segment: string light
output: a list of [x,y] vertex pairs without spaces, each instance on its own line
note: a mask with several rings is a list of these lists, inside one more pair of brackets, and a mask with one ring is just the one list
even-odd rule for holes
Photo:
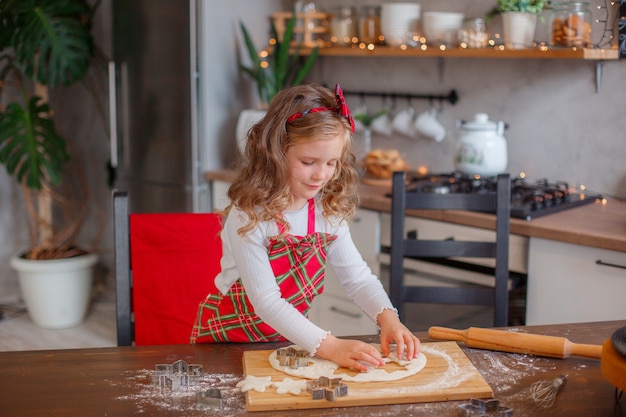
[[[618,3],[615,1],[603,0],[604,5],[598,5],[597,8],[600,13],[604,10],[604,16],[601,18],[595,20],[595,22],[599,24],[603,23],[604,27],[601,38],[593,47],[600,48],[605,48],[613,45],[614,37],[614,24],[609,24],[609,18],[610,14],[609,9],[609,3],[612,8]],[[619,13],[616,13],[615,18],[615,23],[619,18]]]
[[[611,20],[611,8],[619,7],[621,2],[614,0],[602,0],[602,4],[596,6],[596,18],[592,22],[598,27],[597,31],[603,33],[597,42],[593,44],[593,48],[604,49],[613,46],[616,39],[614,32],[615,28],[619,19],[619,14],[617,11]],[[404,51],[415,48],[425,51],[429,48],[426,38],[415,33],[409,41],[400,45],[399,49]],[[354,48],[371,51],[375,50],[377,44],[362,42],[356,37],[345,39],[346,43]],[[491,37],[487,42],[488,46],[496,50],[502,51],[506,50],[501,33],[493,33]],[[547,52],[551,49],[547,42],[533,43],[534,48],[541,52]],[[330,36],[326,41],[325,46],[330,46],[337,42],[336,37]],[[259,56],[265,60],[269,55],[268,50],[259,52]],[[437,45],[440,51],[445,51],[449,48],[445,44]],[[468,45],[461,42],[458,46],[459,49],[468,49]],[[270,48],[276,45],[276,39],[272,38],[269,41]],[[379,42],[384,45],[384,35],[379,35]],[[576,51],[579,49],[574,46],[571,50]]]

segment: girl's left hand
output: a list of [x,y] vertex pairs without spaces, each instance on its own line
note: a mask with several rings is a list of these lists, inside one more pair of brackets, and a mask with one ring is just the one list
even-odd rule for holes
[[390,354],[390,343],[396,342],[396,349],[398,358],[402,359],[406,351],[406,359],[409,360],[416,358],[419,354],[420,350],[420,340],[401,323],[395,311],[387,309],[378,315],[377,322],[381,330],[380,340],[382,353],[385,358]]

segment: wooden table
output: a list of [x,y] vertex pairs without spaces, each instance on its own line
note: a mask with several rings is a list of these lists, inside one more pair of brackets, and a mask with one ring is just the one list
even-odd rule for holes
[[[0,353],[0,416],[81,416],[203,416],[212,415],[237,416],[246,414],[244,396],[234,386],[242,377],[242,355],[245,350],[262,349],[275,349],[283,344],[236,344],[188,345],[7,352]],[[616,403],[615,388],[605,381],[601,373],[599,360],[579,358],[553,359],[472,349],[463,346],[464,351],[493,389],[496,397],[502,404],[514,409],[514,416],[610,416],[623,415],[626,410],[626,398]],[[166,390],[160,392],[149,383],[156,364],[170,364],[179,359],[195,364],[201,364],[205,373],[202,384],[221,388],[224,402],[224,409],[217,411],[196,406],[194,391],[172,393]],[[460,402],[449,402],[291,411],[267,413],[263,412],[249,413],[258,416],[311,416],[330,415],[353,416],[372,415],[376,416],[421,415],[457,416]],[[576,343],[602,344],[616,330],[626,325],[625,321],[621,321],[560,325],[519,327],[511,330],[565,337]],[[545,410],[539,408],[530,400],[529,387],[535,381],[553,379],[562,374],[568,374],[568,382],[558,395],[554,407]],[[367,336],[359,338],[369,342],[377,342],[376,336]],[[424,333],[416,333],[424,341],[430,341]]]

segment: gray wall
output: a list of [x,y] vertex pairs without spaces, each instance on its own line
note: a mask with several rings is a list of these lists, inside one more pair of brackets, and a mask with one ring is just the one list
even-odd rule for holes
[[[476,112],[487,112],[492,120],[503,120],[511,126],[505,133],[509,148],[509,170],[514,176],[525,171],[530,179],[544,178],[567,181],[572,185],[584,184],[591,190],[626,198],[626,119],[623,108],[626,95],[626,61],[604,63],[600,92],[595,93],[595,62],[590,61],[513,59],[446,59],[442,61],[432,58],[321,58],[314,79],[331,86],[339,81],[345,89],[421,93],[446,93],[455,88],[461,98],[456,106],[445,105],[439,119],[447,127],[448,135],[442,143],[436,143],[423,139],[383,138],[374,136],[373,147],[399,148],[412,166],[427,166],[432,172],[447,172],[454,168],[453,160],[458,132],[455,125],[458,119],[470,120]],[[441,10],[464,11],[468,17],[481,17],[495,2],[490,0],[480,1],[450,0],[444,1],[421,1],[422,10]],[[368,101],[368,111],[382,107],[382,99],[373,99]],[[603,26],[595,23],[593,39],[596,43],[602,34]],[[417,112],[428,108],[428,101],[413,101]],[[499,30],[499,17],[490,22],[491,29]],[[333,5],[337,3],[326,0],[317,2],[320,6]],[[592,10],[605,1],[591,1]],[[350,98],[353,108],[359,104],[358,98]],[[347,5],[362,4],[356,1],[343,1]],[[602,18],[601,13],[595,12],[594,18]],[[407,103],[398,102],[399,109]],[[610,10],[615,13],[617,5]]]
[[[440,172],[452,170],[456,136],[455,120],[471,118],[475,112],[487,112],[493,120],[505,120],[511,127],[505,134],[509,147],[509,171],[515,175],[524,170],[530,178],[549,178],[569,181],[572,185],[583,184],[592,190],[626,198],[626,119],[621,115],[626,91],[626,61],[605,63],[600,93],[595,93],[594,62],[559,60],[471,59],[445,59],[441,78],[439,60],[410,58],[332,58],[322,57],[310,79],[330,85],[340,82],[345,89],[421,93],[446,93],[453,88],[459,92],[460,100],[456,106],[445,105],[439,117],[450,133],[443,142],[374,137],[374,147],[398,148],[413,166],[423,165]],[[201,133],[205,141],[205,169],[229,166],[236,154],[234,134],[237,115],[241,109],[258,105],[254,85],[238,69],[239,60],[243,59],[238,21],[243,19],[260,46],[267,40],[269,14],[274,11],[291,7],[291,1],[265,0],[234,0],[216,5],[208,0],[204,0],[203,5],[209,5],[208,22],[203,23],[205,56],[201,80],[204,103],[201,118]],[[100,245],[105,265],[110,267],[112,234],[110,223],[110,195],[104,181],[107,144],[101,133],[102,127],[96,116],[74,110],[65,116],[64,128],[76,134],[75,150],[83,154],[93,186],[94,211],[84,235],[86,243],[102,226],[104,233]],[[19,191],[2,169],[0,177],[0,301],[17,293],[16,279],[8,264],[9,257],[25,246],[23,207]],[[492,0],[421,1],[424,10],[442,10],[465,11],[468,16],[481,16],[496,3]],[[110,54],[110,0],[104,0],[96,26],[97,35],[106,53]],[[354,5],[377,4],[373,1],[324,0],[316,2],[320,9],[336,5]],[[428,102],[415,101],[417,111],[427,108]],[[373,110],[382,105],[374,99],[367,106]],[[359,104],[358,99],[349,98],[352,108]],[[592,5],[605,3],[595,0]],[[492,27],[498,28],[497,18]]]

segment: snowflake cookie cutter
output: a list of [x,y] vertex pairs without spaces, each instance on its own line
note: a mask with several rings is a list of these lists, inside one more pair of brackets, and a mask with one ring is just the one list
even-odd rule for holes
[[296,349],[292,347],[287,348],[281,348],[276,351],[276,356],[278,361],[281,366],[288,366],[293,369],[304,367],[308,366],[309,362],[309,355],[308,351]]
[[334,401],[339,397],[343,397],[348,395],[348,386],[344,383],[343,383],[341,378],[330,378],[322,376],[320,379],[307,381],[307,392],[311,392],[313,400],[318,400],[325,399],[329,401]]
[[184,386],[191,386],[198,383],[202,374],[202,365],[196,364],[187,364],[187,362],[183,360],[178,360],[171,364],[159,364],[155,365],[155,371],[151,377],[152,384],[160,388],[165,388],[173,390],[177,390]]
[[513,408],[500,406],[499,400],[495,399],[471,399],[469,403],[459,405],[459,410],[458,417],[513,417]]
[[199,405],[215,409],[221,409],[223,408],[221,391],[216,388],[210,388],[205,391],[201,391],[196,393],[196,403]]

